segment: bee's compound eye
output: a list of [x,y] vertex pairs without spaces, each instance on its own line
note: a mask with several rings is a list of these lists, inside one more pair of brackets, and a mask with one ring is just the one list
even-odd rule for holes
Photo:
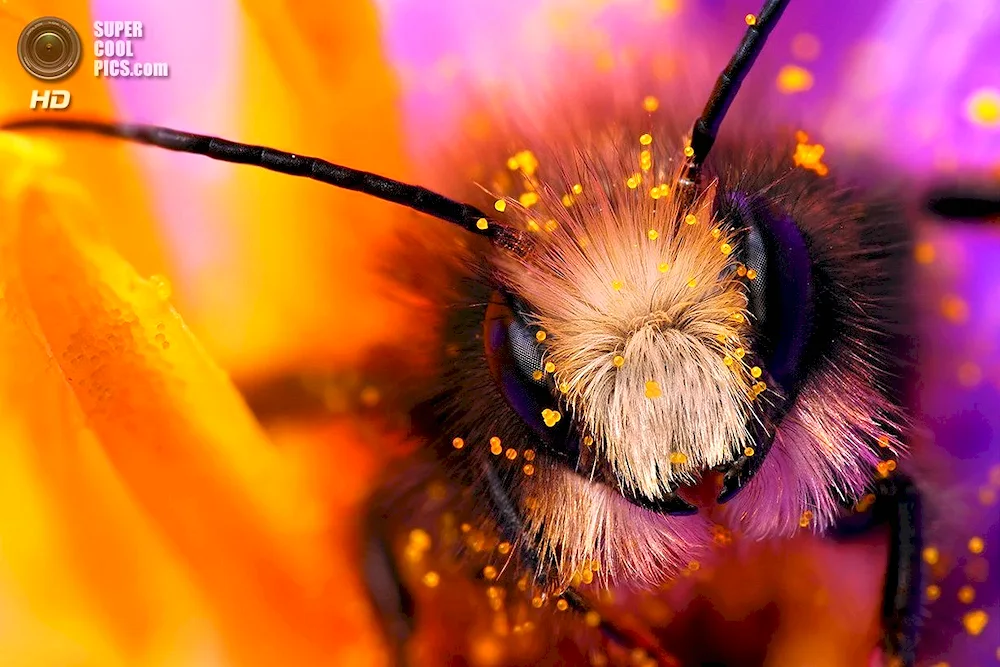
[[736,194],[729,196],[727,203],[730,208],[730,223],[739,234],[739,257],[745,268],[748,305],[758,340],[758,349],[771,376],[785,389],[789,389],[800,380],[801,364],[811,335],[814,312],[813,269],[806,242],[792,217],[774,209],[761,198]]
[[544,366],[544,344],[539,339],[539,329],[529,323],[524,306],[509,296],[496,291],[488,305],[484,325],[485,350],[491,373],[506,401],[522,420],[539,438],[548,452],[569,457],[573,448],[569,444],[570,429],[568,416],[559,414],[559,403],[551,374],[547,373]]

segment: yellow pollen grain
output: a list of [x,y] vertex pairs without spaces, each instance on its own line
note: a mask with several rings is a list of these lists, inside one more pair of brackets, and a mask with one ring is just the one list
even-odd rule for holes
[[570,194],[566,194],[562,196],[561,202],[563,206],[568,208],[573,205],[573,198]]
[[542,411],[542,415],[544,423],[549,427],[553,427],[561,418],[561,414],[557,411],[546,409]]
[[542,608],[544,601],[541,597],[537,595],[532,598],[531,603],[534,608]]
[[571,189],[573,193],[574,194],[578,195],[582,193],[583,192],[583,188],[581,184],[574,184]]
[[552,373],[556,370],[556,366],[553,362],[549,361],[550,362],[546,362],[544,368],[547,373]]
[[694,154],[694,149],[689,145],[684,148],[683,152],[686,157],[692,157]]
[[510,460],[513,460],[517,458],[517,452],[516,450],[512,448],[508,448],[505,453],[506,458]]
[[670,269],[670,265],[671,264],[663,262],[665,263],[660,263],[657,268],[660,273],[665,273]]
[[490,450],[493,455],[499,455],[502,453],[503,449],[499,441],[495,442],[492,442],[490,446]]
[[755,451],[753,447],[749,446],[746,446],[744,450],[744,455],[750,457],[754,455]]
[[462,449],[465,443],[463,439],[459,437],[453,438],[452,444],[455,449]]
[[533,371],[532,376],[535,381],[541,381],[544,376],[543,372],[540,370],[537,370]]
[[746,353],[743,347],[738,347],[734,350],[733,355],[738,359],[743,359]]
[[564,599],[559,599],[556,604],[557,610],[562,611],[566,611],[569,606],[568,602]]
[[536,232],[540,231],[540,227],[537,222],[533,220],[529,220],[527,224],[528,230],[532,232]]
[[806,91],[812,88],[814,84],[814,78],[811,72],[807,69],[797,65],[788,64],[780,69],[777,79],[777,86],[779,91],[784,94],[792,94]]
[[697,279],[694,277],[692,277],[688,280],[687,285],[689,288],[693,288],[697,286]]
[[755,366],[753,367],[752,367],[750,372],[752,377],[757,378],[761,377],[762,371],[759,366]]
[[488,221],[484,218],[479,218],[475,226],[480,230],[486,230],[488,227]]
[[698,221],[696,216],[692,214],[688,214],[685,218],[685,222],[689,225],[693,225],[697,223]]
[[983,88],[976,91],[970,96],[966,104],[966,117],[973,123],[985,127],[1000,127],[1000,89]]
[[561,393],[568,393],[570,387],[568,383],[564,381],[565,382],[560,382],[558,387]]
[[744,265],[740,264],[737,269],[737,274],[741,277],[743,277],[747,275],[747,269]]
[[536,332],[535,337],[538,342],[543,342],[546,338],[547,334],[544,330],[540,330]]
[[731,317],[734,321],[739,322],[743,322],[744,318],[743,314],[741,312],[737,311],[732,314]]
[[427,550],[431,544],[431,539],[428,533],[422,529],[417,528],[411,531],[409,535],[409,546],[416,550],[423,551]]
[[620,368],[624,365],[625,360],[622,355],[615,355],[612,360],[613,365]]
[[723,359],[723,361],[724,365],[728,366],[732,366],[734,362],[734,361],[733,357],[727,354]]
[[799,522],[800,527],[804,528],[809,526],[813,518],[813,513],[809,510],[805,510],[800,517]]
[[644,110],[650,113],[655,112],[659,107],[659,101],[656,97],[652,96],[646,96],[643,101],[643,106]]
[[940,558],[940,552],[935,546],[928,546],[923,549],[922,554],[923,560],[930,565],[934,565],[938,563]]
[[645,385],[645,394],[646,398],[650,399],[654,399],[660,397],[662,393],[658,383],[654,381],[647,381]]
[[987,613],[981,610],[969,611],[964,615],[962,621],[967,633],[972,636],[976,636],[980,635],[987,624],[989,619]]
[[980,554],[984,552],[985,546],[984,540],[980,537],[977,536],[970,539],[968,543],[968,549],[971,553],[976,554]]
[[646,146],[650,145],[653,140],[651,134],[647,133],[641,135],[639,139],[641,145]]
[[719,239],[721,235],[721,231],[719,228],[715,228],[711,230],[711,234],[714,240],[715,239]]
[[499,212],[504,212],[506,208],[506,200],[500,199],[495,201],[494,206],[495,210]]
[[501,555],[505,555],[510,552],[511,547],[511,543],[504,541],[497,544],[497,550]]
[[528,463],[524,465],[522,469],[524,474],[528,476],[532,476],[535,470],[533,464]]
[[593,445],[594,441],[594,439],[590,436],[586,436],[583,438],[583,442],[586,447],[589,447]]
[[957,595],[959,601],[965,604],[970,604],[974,601],[975,597],[975,591],[971,586],[965,585],[960,588]]
[[424,574],[422,580],[424,585],[430,588],[435,588],[440,582],[440,577],[438,573],[433,571],[429,571]]
[[939,586],[934,584],[927,586],[925,592],[925,596],[928,601],[935,601],[940,598],[941,590]]
[[530,449],[526,449],[523,454],[524,458],[529,462],[534,460],[535,454],[534,450]]
[[808,138],[804,133],[798,136],[805,137],[797,143],[793,159],[794,164],[805,169],[810,170],[821,176],[825,176],[829,171],[828,167],[822,163],[822,158],[825,152],[825,146],[818,144],[810,144],[806,143]]
[[489,565],[483,568],[482,573],[485,579],[490,580],[494,580],[497,575],[497,571],[494,566]]
[[733,250],[732,246],[728,243],[724,243],[720,245],[720,249],[723,255],[727,255],[731,254]]
[[490,442],[491,446],[500,446],[502,442],[500,438],[496,436],[494,436],[490,438]]
[[648,238],[653,241],[657,240],[659,237],[659,233],[658,231],[654,229],[650,229],[647,233]]
[[747,14],[745,17],[745,21],[748,26],[753,26],[756,24],[757,20],[756,16],[753,14]]
[[516,170],[520,167],[516,157],[512,156],[512,157],[508,158],[507,163],[506,163],[509,170]]
[[584,619],[587,626],[594,628],[598,627],[601,621],[600,616],[596,611],[591,610],[587,612]]
[[746,276],[748,280],[752,280],[756,278],[757,276],[757,271],[754,269],[748,269],[746,272]]
[[878,437],[878,443],[879,447],[884,448],[888,448],[890,443],[890,439],[888,435],[883,434]]
[[631,176],[626,180],[626,184],[629,189],[636,189],[639,184],[639,180],[635,176]]
[[671,464],[677,465],[681,465],[687,463],[688,457],[684,453],[680,452],[671,453],[669,459]]
[[539,198],[538,194],[534,192],[525,192],[519,196],[519,202],[522,206],[529,207],[533,206],[538,203]]

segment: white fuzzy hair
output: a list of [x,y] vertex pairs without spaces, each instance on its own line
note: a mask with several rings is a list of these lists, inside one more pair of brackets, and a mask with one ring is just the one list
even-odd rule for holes
[[[745,290],[733,273],[734,265],[734,242],[712,217],[713,186],[692,207],[695,224],[688,224],[672,198],[652,198],[649,183],[633,190],[625,186],[633,161],[610,147],[600,163],[620,166],[621,187],[601,189],[609,176],[592,169],[594,154],[576,156],[582,190],[567,208],[559,192],[547,183],[533,182],[540,201],[532,207],[511,211],[511,216],[533,229],[532,221],[551,221],[528,258],[508,259],[501,267],[511,288],[530,303],[536,325],[546,332],[545,360],[554,363],[556,383],[563,384],[566,405],[627,489],[653,499],[696,477],[698,471],[734,460],[747,441],[749,349],[741,360],[736,354],[748,329]],[[617,355],[625,360],[619,367],[613,362]],[[654,398],[646,392],[654,381]]]
[[521,498],[521,502],[525,516],[527,536],[540,545],[539,561],[543,566],[554,562],[558,564],[558,586],[568,585],[573,577],[586,569],[596,570],[593,576],[602,585],[625,583],[637,588],[647,588],[661,584],[669,576],[703,557],[711,545],[707,520],[701,517],[676,518],[653,513],[626,501],[615,491],[601,484],[591,482],[565,468],[547,467],[539,471],[537,482],[546,492]]

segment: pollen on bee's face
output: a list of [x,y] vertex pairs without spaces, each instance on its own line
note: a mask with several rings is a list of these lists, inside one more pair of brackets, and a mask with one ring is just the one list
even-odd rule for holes
[[[580,429],[594,439],[597,454],[606,459],[623,485],[649,497],[660,497],[666,488],[691,480],[699,470],[731,461],[745,449],[747,417],[756,379],[751,375],[745,289],[735,251],[737,242],[713,217],[714,186],[704,193],[690,208],[683,211],[658,182],[668,180],[670,146],[658,150],[651,134],[639,135],[634,155],[602,142],[565,153],[520,151],[506,165],[517,174],[505,195],[510,201],[507,223],[529,231],[537,240],[529,256],[501,258],[500,267],[511,292],[530,304],[537,326],[545,332],[545,373],[552,374]],[[621,166],[617,173],[605,170],[608,164]]]

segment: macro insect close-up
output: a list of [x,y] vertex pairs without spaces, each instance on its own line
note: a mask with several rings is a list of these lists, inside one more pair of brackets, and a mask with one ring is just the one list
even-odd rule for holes
[[[985,667],[1000,660],[997,506],[1000,470],[1000,78],[1000,9],[993,2],[760,0],[390,0],[296,7],[186,0],[174,7],[104,0],[53,5],[11,2],[0,8],[7,42],[23,44],[33,18],[59,16],[83,35],[83,61],[59,85],[67,107],[35,109],[42,80],[11,49],[0,89],[0,442],[5,456],[0,537],[0,657],[9,665],[552,665]],[[130,29],[121,51],[161,62],[163,75],[108,78],[93,44],[118,23]]]

